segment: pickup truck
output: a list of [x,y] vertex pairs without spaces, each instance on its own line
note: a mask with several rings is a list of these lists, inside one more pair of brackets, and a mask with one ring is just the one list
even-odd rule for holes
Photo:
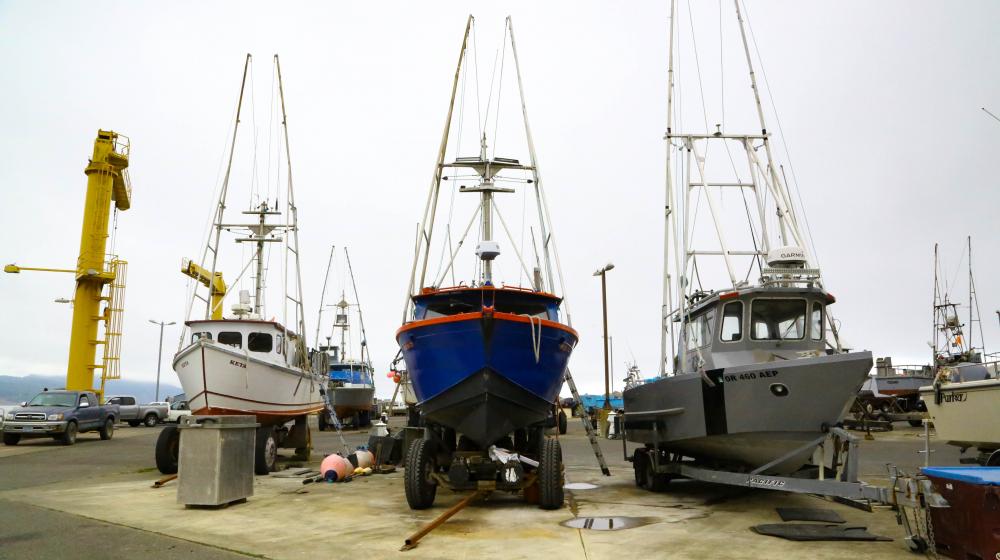
[[160,422],[166,419],[168,412],[168,408],[165,404],[157,403],[151,403],[147,405],[140,405],[134,396],[124,395],[114,395],[106,398],[106,404],[119,406],[119,415],[115,418],[121,422],[127,422],[129,426],[136,427],[142,424],[148,427],[154,427]]
[[45,390],[20,406],[7,409],[2,430],[3,443],[10,446],[17,445],[22,438],[50,437],[66,445],[73,445],[76,441],[78,433],[90,431],[98,431],[102,440],[107,440],[112,438],[119,410],[117,405],[100,405],[97,395],[92,391]]
[[187,401],[181,400],[177,401],[175,400],[170,406],[166,422],[171,423],[179,423],[184,416],[188,416],[192,414]]

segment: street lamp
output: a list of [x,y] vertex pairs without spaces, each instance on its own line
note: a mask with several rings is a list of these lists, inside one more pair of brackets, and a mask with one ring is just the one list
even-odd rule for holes
[[155,395],[155,402],[159,402],[159,394],[160,376],[162,356],[162,352],[163,332],[164,326],[168,326],[176,324],[172,321],[167,323],[150,319],[149,322],[160,327],[159,347],[156,384]]
[[609,380],[609,361],[608,338],[607,313],[606,280],[606,272],[614,268],[614,264],[609,262],[602,268],[594,272],[593,276],[601,276],[602,296],[603,323],[604,365],[605,399],[603,406],[604,410],[611,410]]

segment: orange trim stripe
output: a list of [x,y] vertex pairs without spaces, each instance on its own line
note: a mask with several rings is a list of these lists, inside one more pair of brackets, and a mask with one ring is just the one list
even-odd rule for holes
[[[478,320],[483,316],[483,312],[471,312],[410,322],[400,327],[396,333],[396,337],[405,332],[412,329],[431,325],[465,321]],[[526,323],[531,323],[533,320],[526,316],[509,313],[499,312],[493,313],[494,319]],[[557,329],[572,334],[575,338],[579,339],[579,335],[573,328],[557,322],[545,319],[539,319],[541,325],[548,327]]]

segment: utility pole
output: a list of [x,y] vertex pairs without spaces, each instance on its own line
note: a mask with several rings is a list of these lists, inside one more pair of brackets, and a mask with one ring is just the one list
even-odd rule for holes
[[604,375],[605,391],[605,399],[603,408],[606,412],[611,410],[610,397],[609,351],[608,342],[607,305],[606,282],[606,272],[614,268],[613,263],[609,263],[602,268],[596,271],[593,276],[601,276],[602,298],[603,322]]
[[159,402],[160,373],[161,371],[162,354],[163,334],[165,325],[166,326],[174,325],[176,323],[172,321],[168,323],[160,321],[157,321],[150,319],[149,322],[160,327],[159,344],[156,385],[154,402]]

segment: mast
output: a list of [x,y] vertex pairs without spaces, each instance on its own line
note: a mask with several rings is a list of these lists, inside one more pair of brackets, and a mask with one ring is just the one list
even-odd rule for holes
[[[210,250],[212,254],[212,260],[209,269],[211,278],[215,276],[217,264],[219,244],[223,225],[223,219],[226,203],[238,129],[240,122],[241,111],[249,65],[253,55],[247,53],[243,70],[235,120],[229,150],[226,169],[217,205],[214,223],[214,236],[211,235],[202,257],[203,264]],[[204,318],[207,320],[211,318],[212,306],[208,298]],[[183,344],[184,336],[182,328],[182,342]]]
[[676,0],[671,0],[670,8],[669,43],[668,51],[667,118],[665,139],[666,159],[666,168],[664,236],[663,279],[663,302],[661,306],[661,347],[659,369],[659,375],[664,376],[667,372],[667,340],[670,339],[670,356],[675,355],[673,325],[669,318],[673,307],[671,287],[672,282],[669,263],[670,253],[670,235],[673,224],[673,184],[671,160],[672,154],[672,123],[674,60],[673,56]]
[[317,349],[320,347],[320,332],[322,321],[322,314],[324,306],[325,294],[328,284],[329,276],[335,252],[335,246],[332,244],[327,267],[320,299],[317,319],[317,323],[315,339],[315,345]]
[[361,362],[371,364],[370,352],[367,346],[367,340],[359,294],[358,295],[356,284],[350,259],[348,250],[345,246],[344,250],[347,263],[356,305],[358,310],[359,318],[359,324],[361,332]]
[[[288,210],[288,216],[290,223],[285,226],[290,229],[292,242],[289,248],[287,235],[286,237],[285,272],[286,287],[285,304],[290,300],[294,303],[296,322],[296,328],[299,334],[296,341],[299,352],[298,366],[308,368],[308,355],[305,342],[306,328],[304,316],[302,282],[301,284],[299,242],[297,219],[297,208],[294,195],[290,149],[282,77],[278,55],[274,54],[274,61],[278,79],[279,95],[282,117],[282,126],[285,144],[285,151],[288,177],[287,184],[286,203]],[[295,279],[295,297],[290,296],[287,292],[287,261],[289,252],[294,253]],[[285,325],[287,326],[287,310]]]

